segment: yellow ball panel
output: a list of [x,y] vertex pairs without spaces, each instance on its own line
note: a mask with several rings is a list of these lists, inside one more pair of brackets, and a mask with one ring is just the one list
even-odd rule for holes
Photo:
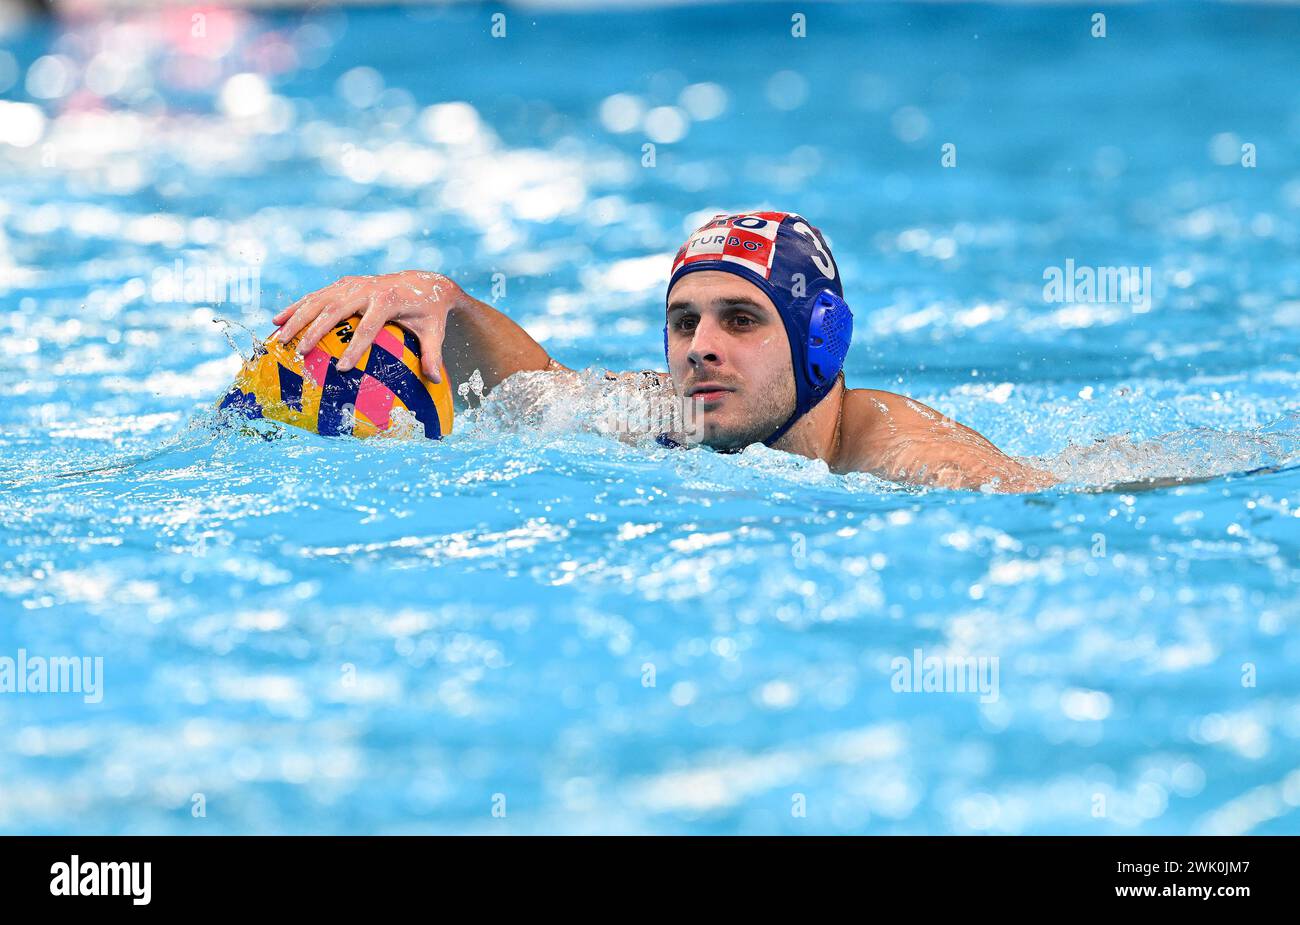
[[435,384],[421,374],[417,340],[395,325],[386,325],[354,369],[343,374],[335,367],[351,340],[361,318],[355,316],[334,326],[305,357],[296,354],[297,338],[283,345],[272,337],[258,347],[253,358],[245,363],[218,408],[230,409],[251,418],[263,417],[324,435],[350,434],[357,437],[410,435],[437,438],[451,432],[455,413],[445,365],[441,370],[443,382]]

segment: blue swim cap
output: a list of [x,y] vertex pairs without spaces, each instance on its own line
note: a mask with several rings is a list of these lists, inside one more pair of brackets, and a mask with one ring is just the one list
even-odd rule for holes
[[[763,442],[770,447],[804,414],[813,408],[832,389],[848,351],[852,333],[852,313],[845,302],[837,266],[821,233],[798,214],[779,212],[757,212],[717,216],[692,234],[676,255],[668,287],[669,292],[679,279],[691,272],[711,270],[733,273],[758,286],[772,301],[784,322],[791,349],[796,395],[795,412]],[[665,358],[668,353],[668,327],[664,327]]]

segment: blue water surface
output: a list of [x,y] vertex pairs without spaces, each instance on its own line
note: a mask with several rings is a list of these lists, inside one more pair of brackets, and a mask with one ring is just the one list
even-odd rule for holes
[[[1083,6],[805,4],[807,37],[794,37],[788,4],[599,9],[495,5],[249,14],[212,10],[10,26],[0,37],[0,322],[6,399],[0,402],[0,653],[103,658],[103,695],[0,693],[0,832],[1263,833],[1300,832],[1300,473],[1300,358],[1300,105],[1296,7],[1190,4],[1113,7],[1101,38]],[[755,446],[738,457],[621,442],[594,425],[603,396],[595,380],[536,415],[517,415],[491,393],[440,443],[335,439],[230,426],[211,413],[251,340],[286,303],[345,274],[438,269],[502,308],[571,368],[660,369],[663,286],[675,247],[704,215],[761,206],[802,212],[830,236],[857,319],[847,383],[910,394],[1062,476],[1065,486],[1033,496],[908,489]],[[1150,303],[1045,301],[1043,272],[1066,264],[1150,267]],[[919,658],[968,656],[998,667],[994,692],[897,692],[896,665]],[[256,299],[163,292],[185,269],[257,271]],[[1162,488],[1106,487],[1161,476],[1200,479]]]

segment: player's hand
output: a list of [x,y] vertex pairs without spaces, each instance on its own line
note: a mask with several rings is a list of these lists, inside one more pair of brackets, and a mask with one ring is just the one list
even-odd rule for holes
[[299,300],[276,315],[273,321],[280,328],[274,336],[282,343],[288,343],[301,333],[296,349],[301,356],[313,349],[322,337],[345,319],[359,315],[361,319],[353,338],[336,365],[344,373],[353,368],[386,325],[392,322],[413,333],[420,343],[422,372],[433,382],[441,382],[441,350],[445,335],[448,314],[467,297],[459,285],[441,274],[419,271],[405,271],[386,275],[346,277]]

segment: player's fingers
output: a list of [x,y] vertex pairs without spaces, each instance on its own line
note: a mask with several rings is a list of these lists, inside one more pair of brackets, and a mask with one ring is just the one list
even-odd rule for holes
[[357,313],[358,308],[365,303],[348,302],[329,302],[321,309],[314,320],[304,330],[296,348],[298,354],[305,355],[313,349],[322,337],[344,320]]
[[435,383],[442,383],[442,349],[445,337],[446,321],[446,312],[438,312],[426,318],[415,332],[420,345],[421,355],[421,367],[425,376]]
[[275,337],[282,343],[288,343],[304,328],[314,320],[327,302],[327,297],[331,286],[309,294],[284,310],[289,313],[283,322],[278,322],[281,326]]
[[345,372],[354,367],[366,350],[370,348],[388,320],[386,313],[375,306],[375,299],[371,297],[362,313],[361,321],[350,343],[337,363],[338,371]]

